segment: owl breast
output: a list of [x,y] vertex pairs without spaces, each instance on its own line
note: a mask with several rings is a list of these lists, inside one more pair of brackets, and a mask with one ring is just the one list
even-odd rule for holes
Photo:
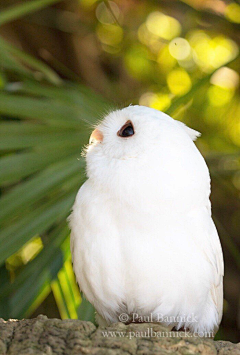
[[140,209],[135,212],[132,205],[109,198],[105,193],[93,191],[94,187],[88,180],[80,190],[75,203],[71,219],[71,239],[74,269],[80,288],[84,293],[86,297],[94,306],[99,314],[106,319],[108,323],[120,321],[119,316],[123,313],[131,317],[133,313],[143,316],[159,317],[164,316],[173,317],[179,315],[192,314],[199,317],[203,315],[202,309],[207,306],[207,312],[214,312],[214,308],[209,297],[212,274],[210,265],[194,241],[188,227],[187,216],[176,215],[168,211],[159,215],[149,209]]

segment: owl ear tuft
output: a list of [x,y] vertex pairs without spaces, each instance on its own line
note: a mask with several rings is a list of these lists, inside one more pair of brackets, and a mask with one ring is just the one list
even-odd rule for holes
[[177,122],[184,130],[193,141],[194,141],[199,137],[201,136],[201,133],[191,128],[190,128],[183,123],[184,122],[177,121]]

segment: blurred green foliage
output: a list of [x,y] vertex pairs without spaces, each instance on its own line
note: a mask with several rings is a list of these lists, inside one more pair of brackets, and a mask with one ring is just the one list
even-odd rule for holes
[[196,143],[207,160],[213,180],[213,210],[223,246],[226,266],[224,318],[218,337],[239,341],[240,317],[240,285],[239,281],[240,259],[239,247],[240,213],[240,115],[239,92],[239,41],[240,5],[232,0],[226,1],[189,0],[181,1],[137,1],[55,0],[7,1],[1,0],[0,5],[0,184],[1,189],[0,208],[0,283],[0,317],[15,318],[29,317],[37,311],[51,292],[62,318],[93,319],[93,310],[87,302],[82,300],[73,275],[69,246],[69,232],[66,221],[78,189],[85,178],[81,149],[87,142],[94,123],[111,107],[133,103],[149,106],[166,112],[201,132],[204,136]]

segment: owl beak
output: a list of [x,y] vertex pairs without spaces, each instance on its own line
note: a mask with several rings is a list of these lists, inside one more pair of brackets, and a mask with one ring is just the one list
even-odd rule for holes
[[92,133],[90,137],[89,143],[91,144],[97,142],[102,142],[103,140],[103,134],[100,130],[96,128]]

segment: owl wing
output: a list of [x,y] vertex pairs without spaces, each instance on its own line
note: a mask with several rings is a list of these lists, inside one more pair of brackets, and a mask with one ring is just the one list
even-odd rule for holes
[[69,217],[68,216],[68,221],[71,232],[70,237],[70,247],[72,259],[73,268],[76,275],[77,270],[76,270],[79,266],[79,261],[75,259],[75,248],[77,240],[78,239],[84,234],[84,229],[86,224],[87,224],[85,220],[84,215],[82,212],[86,209],[85,198],[86,194],[88,198],[88,190],[86,186],[88,184],[85,182],[81,187],[79,190],[72,208],[72,211]]
[[221,246],[218,234],[212,218],[211,217],[210,224],[210,228],[209,239],[211,247],[211,252],[212,256],[210,260],[210,261],[214,268],[214,283],[213,283],[211,292],[213,300],[216,306],[218,314],[218,324],[221,322],[223,309],[223,286],[224,266],[223,255]]
[[218,324],[220,324],[222,316],[223,300],[223,282],[224,268],[223,255],[221,246],[217,230],[211,216],[211,206],[209,198],[206,203],[200,207],[195,209],[190,212],[191,220],[190,225],[191,223],[193,233],[193,237],[198,248],[203,252],[204,258],[208,261],[211,266],[212,283],[211,290],[211,294],[213,301],[215,304],[218,315]]

